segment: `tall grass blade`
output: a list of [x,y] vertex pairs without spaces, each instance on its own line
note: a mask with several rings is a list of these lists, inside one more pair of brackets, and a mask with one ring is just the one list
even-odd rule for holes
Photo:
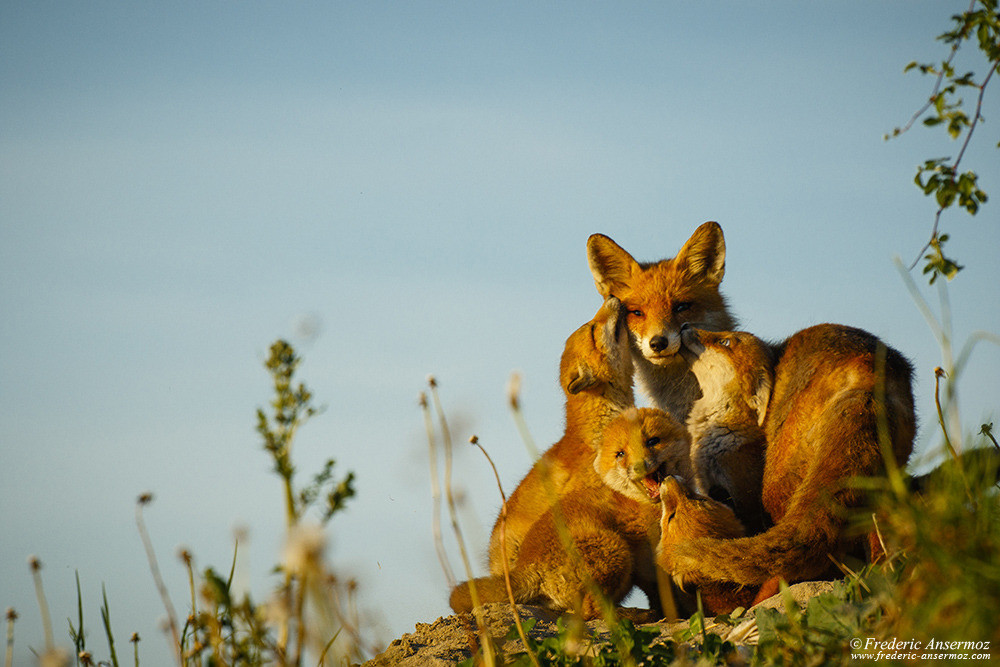
[[102,600],[101,614],[103,623],[108,641],[111,663],[115,667],[119,666],[114,644],[114,639],[110,619],[110,612],[104,585],[102,584]]

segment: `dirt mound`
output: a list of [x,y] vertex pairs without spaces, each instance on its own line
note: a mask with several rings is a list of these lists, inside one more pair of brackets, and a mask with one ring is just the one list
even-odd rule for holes
[[[393,641],[382,654],[365,663],[365,667],[397,666],[407,667],[452,665],[471,656],[471,647],[478,644],[476,627],[471,615],[466,614],[439,618],[432,623],[418,623],[413,631]],[[492,604],[484,606],[484,624],[502,654],[511,654],[523,651],[523,645],[519,639],[506,639],[515,619],[509,605]],[[756,643],[756,629],[752,613],[747,613],[747,620],[735,625],[719,624],[709,625],[708,630],[741,646],[750,646]],[[522,620],[535,619],[535,624],[531,631],[532,638],[540,639],[557,634],[556,618],[549,610],[525,605],[517,607]],[[803,608],[812,597],[830,591],[834,585],[829,582],[803,582],[788,588],[797,603]],[[688,627],[687,620],[673,623],[643,623],[643,627],[658,627],[661,641],[666,641]],[[606,639],[609,630],[603,621],[587,622],[588,629],[595,638]],[[755,606],[784,609],[784,603],[780,596],[775,596]],[[644,614],[641,610],[623,610],[626,617],[639,618]]]

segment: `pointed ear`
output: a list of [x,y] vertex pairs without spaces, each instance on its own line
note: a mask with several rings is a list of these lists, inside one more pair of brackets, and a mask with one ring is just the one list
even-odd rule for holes
[[579,362],[569,375],[566,390],[569,394],[576,394],[588,388],[597,384],[598,380],[590,367]]
[[759,426],[763,426],[765,419],[768,406],[772,391],[772,379],[770,374],[765,371],[759,371],[756,375],[756,387],[748,402],[750,407],[757,412]]
[[724,237],[721,227],[715,222],[707,222],[699,226],[682,248],[674,260],[677,265],[688,272],[693,278],[700,279],[714,285],[721,283],[725,270],[725,244]]
[[632,276],[640,269],[633,257],[607,236],[600,234],[594,234],[589,237],[587,244],[588,261],[598,291],[606,300],[615,290],[626,286],[630,283]]

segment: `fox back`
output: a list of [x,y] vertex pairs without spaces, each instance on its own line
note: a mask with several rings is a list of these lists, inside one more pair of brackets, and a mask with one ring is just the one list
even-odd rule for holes
[[598,292],[605,297],[614,296],[622,302],[627,315],[627,324],[631,335],[638,381],[653,404],[683,423],[698,392],[697,382],[680,355],[680,329],[685,323],[707,330],[729,330],[735,328],[735,319],[730,313],[719,287],[725,273],[725,243],[721,228],[716,222],[706,222],[698,228],[674,258],[648,263],[640,263],[607,236],[595,234],[588,239],[588,259]]

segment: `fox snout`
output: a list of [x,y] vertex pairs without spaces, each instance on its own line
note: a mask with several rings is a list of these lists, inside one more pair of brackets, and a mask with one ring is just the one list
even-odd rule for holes
[[669,348],[669,340],[667,336],[662,335],[652,336],[649,342],[649,346],[655,353],[660,354]]
[[681,327],[680,332],[680,339],[681,343],[680,354],[690,363],[697,359],[705,350],[705,347],[700,337],[700,331],[692,326],[688,323],[684,323]]
[[639,345],[644,356],[655,363],[660,363],[669,359],[679,352],[682,346],[678,331],[665,328],[649,336],[637,335]]

